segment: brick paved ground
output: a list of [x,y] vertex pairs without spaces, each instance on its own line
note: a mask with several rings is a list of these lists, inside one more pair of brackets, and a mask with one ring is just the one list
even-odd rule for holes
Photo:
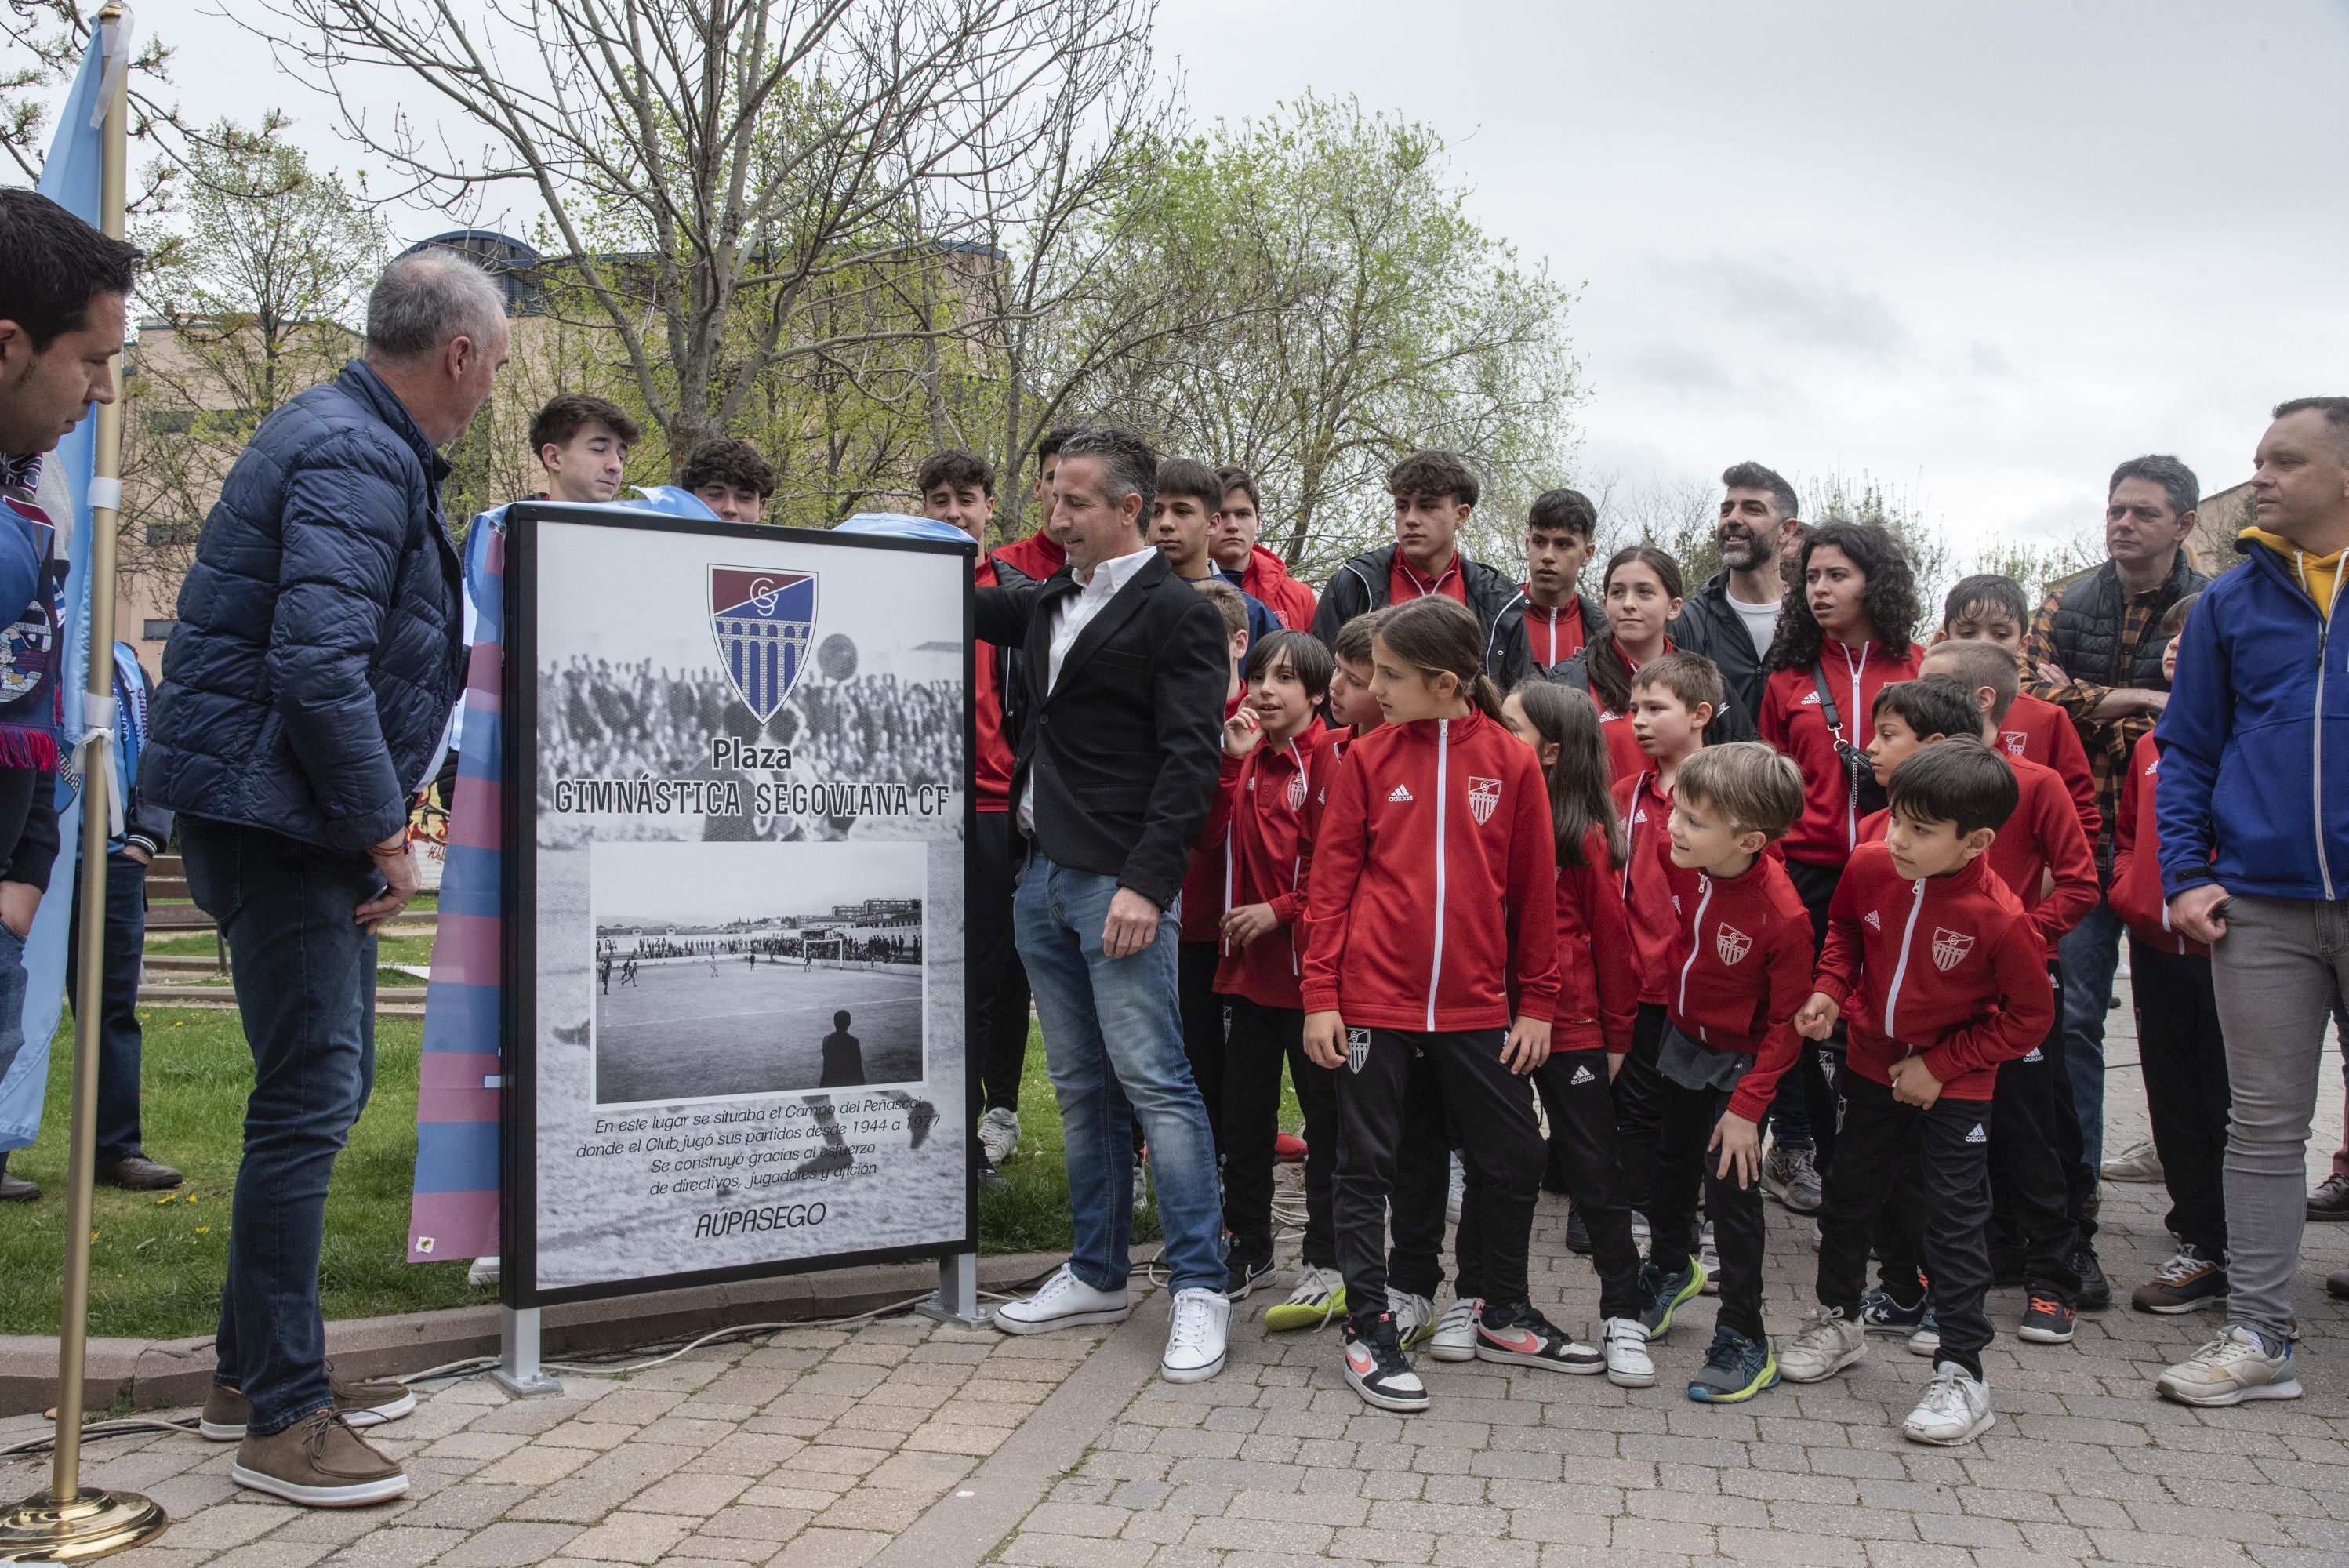
[[[1409,1419],[1369,1412],[1341,1383],[1333,1333],[1268,1338],[1250,1321],[1216,1381],[1178,1389],[1151,1377],[1164,1331],[1160,1298],[1109,1336],[1012,1340],[901,1319],[849,1332],[795,1330],[761,1347],[720,1346],[627,1378],[571,1378],[562,1399],[512,1403],[480,1380],[440,1387],[381,1437],[415,1478],[409,1498],[378,1510],[312,1514],[236,1491],[225,1478],[230,1450],[179,1435],[93,1444],[92,1482],[144,1488],[174,1515],[164,1542],[125,1559],[142,1567],[296,1568],[314,1563],[496,1568],[546,1563],[767,1563],[793,1568],[940,1568],[993,1561],[1068,1568],[1263,1568],[1309,1561],[1617,1568],[1756,1561],[1882,1568],[2066,1563],[2315,1564],[2349,1563],[2349,1310],[2322,1296],[2321,1274],[2349,1263],[2349,1227],[2311,1229],[2301,1294],[2306,1398],[2205,1414],[2155,1399],[2151,1374],[2199,1341],[2214,1318],[2152,1318],[2120,1310],[2085,1319],[2073,1346],[2025,1347],[2003,1333],[1987,1358],[2000,1425],[1969,1449],[1920,1449],[1895,1432],[1927,1369],[1889,1340],[1843,1378],[1720,1411],[1687,1403],[1678,1384],[1701,1358],[1713,1313],[1699,1305],[1659,1355],[1663,1384],[1639,1394],[1537,1371],[1426,1365],[1436,1408]],[[2157,1188],[2106,1186],[2105,1259],[2123,1295],[2168,1253]],[[1563,1208],[1545,1200],[1536,1292],[1563,1324],[1586,1326],[1596,1310],[1590,1272],[1562,1248]],[[1791,1327],[1807,1302],[1808,1226],[1775,1211],[1768,1309],[1774,1328]],[[2114,1141],[2143,1129],[2127,1037],[2114,1041]],[[43,1471],[24,1461],[0,1467],[0,1493],[32,1491]],[[2341,1084],[2329,1066],[2320,1128],[2340,1127]],[[1993,1297],[2002,1332],[2021,1311],[2017,1292]]]

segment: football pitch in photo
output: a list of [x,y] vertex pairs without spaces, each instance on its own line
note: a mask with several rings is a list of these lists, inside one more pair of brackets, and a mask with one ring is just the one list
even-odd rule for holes
[[[595,979],[595,1102],[602,1105],[814,1090],[823,1086],[828,1037],[847,1036],[832,1041],[833,1055],[860,1059],[864,1085],[910,1084],[923,1079],[923,976],[919,967],[820,960],[809,968],[799,958],[760,956],[755,967],[740,954],[708,959],[638,963],[630,985],[620,964],[612,965],[608,984]],[[844,1031],[834,1016],[849,1015]]]

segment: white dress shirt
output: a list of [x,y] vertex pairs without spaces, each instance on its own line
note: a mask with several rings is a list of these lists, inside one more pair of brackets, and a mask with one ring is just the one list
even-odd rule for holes
[[[1146,546],[1098,563],[1090,573],[1073,573],[1081,589],[1077,594],[1061,598],[1054,607],[1050,640],[1047,693],[1055,688],[1067,654],[1086,625],[1108,604],[1112,598],[1159,552]],[[1034,774],[1032,765],[1018,807],[1017,822],[1022,831],[1033,835]]]

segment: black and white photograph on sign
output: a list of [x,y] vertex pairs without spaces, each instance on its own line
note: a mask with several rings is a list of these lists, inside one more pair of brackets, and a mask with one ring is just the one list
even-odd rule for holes
[[964,954],[968,554],[852,542],[823,535],[632,528],[548,518],[530,551],[530,665],[535,678],[531,789],[534,1290],[562,1292],[960,1243],[969,1228]]
[[923,1081],[926,845],[913,842],[750,844],[595,842],[590,855],[596,1104],[603,1106],[913,1084]]

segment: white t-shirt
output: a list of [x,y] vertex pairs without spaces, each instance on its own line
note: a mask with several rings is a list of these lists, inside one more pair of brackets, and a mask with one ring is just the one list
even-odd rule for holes
[[1757,657],[1765,657],[1775,638],[1775,630],[1783,610],[1783,600],[1762,605],[1748,604],[1731,594],[1725,594],[1726,601],[1743,620],[1754,643]]

